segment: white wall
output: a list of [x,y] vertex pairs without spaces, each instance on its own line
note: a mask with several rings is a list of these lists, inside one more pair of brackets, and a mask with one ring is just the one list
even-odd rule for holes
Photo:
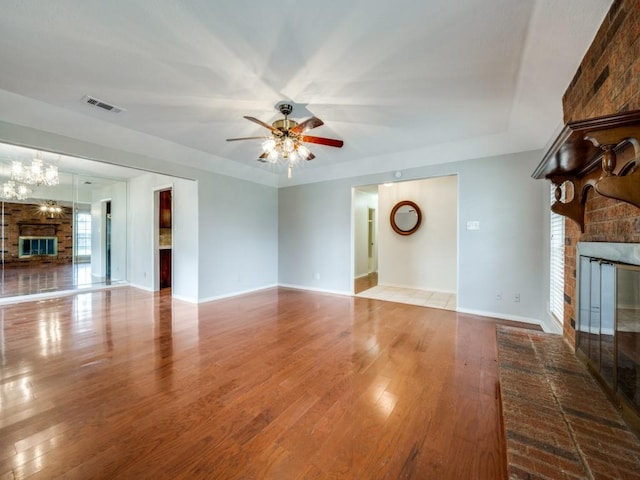
[[199,177],[198,201],[199,219],[199,252],[198,265],[199,301],[205,301],[277,285],[278,251],[278,194],[276,188],[213,174],[204,174]]
[[197,182],[156,174],[144,174],[130,180],[131,202],[131,235],[131,284],[153,291],[154,243],[154,201],[156,189],[171,186],[173,203],[172,224],[172,252],[173,272],[172,293],[174,297],[194,302],[202,302],[277,285],[277,194],[274,188],[218,175],[202,172]]
[[[420,180],[394,183],[389,186],[379,186],[379,208],[381,221],[379,225],[379,271],[378,281],[379,285],[394,286],[452,293],[456,293],[457,285],[457,176],[445,176]],[[390,212],[397,203],[404,200],[415,201],[422,213],[422,222],[420,227],[413,235],[403,236],[395,233],[390,225]]]
[[156,233],[155,195],[158,188],[171,187],[173,203],[172,220],[172,293],[174,297],[194,302],[198,301],[198,215],[198,182],[158,174],[146,173],[130,180],[130,232],[129,236],[130,254],[130,284],[148,290],[154,290],[154,263],[157,262]]
[[[549,318],[546,307],[548,293],[545,289],[548,259],[545,246],[548,241],[548,186],[546,182],[533,180],[530,175],[541,159],[542,151],[535,151],[431,166],[402,171],[403,181],[454,174],[458,174],[458,310],[512,319],[547,322]],[[353,186],[379,184],[392,181],[393,173],[382,174],[283,188],[279,190],[279,281],[283,284],[347,294],[352,293],[353,266],[351,224],[351,190]],[[480,231],[466,231],[466,223],[471,220],[480,221]],[[520,302],[513,302],[515,293],[520,293]]]
[[377,270],[377,248],[378,244],[377,235],[377,218],[374,219],[374,239],[373,264],[369,265],[369,208],[376,209],[376,218],[378,210],[378,194],[354,190],[353,197],[354,254],[355,258],[355,278],[360,277]]

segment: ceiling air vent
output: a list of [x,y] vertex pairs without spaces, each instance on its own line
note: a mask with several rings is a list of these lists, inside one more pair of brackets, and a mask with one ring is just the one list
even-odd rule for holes
[[125,110],[125,109],[112,105],[95,98],[88,95],[83,96],[83,102],[90,105],[109,111],[113,113],[119,113]]

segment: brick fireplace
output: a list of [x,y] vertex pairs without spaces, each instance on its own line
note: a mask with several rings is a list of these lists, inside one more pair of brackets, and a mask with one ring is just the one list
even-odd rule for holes
[[[47,264],[72,264],[72,244],[73,236],[72,227],[72,208],[63,207],[63,214],[55,218],[49,218],[40,214],[38,205],[26,203],[13,203],[5,202],[3,222],[4,232],[4,268],[31,266],[32,267]],[[40,255],[20,256],[20,238],[56,238],[56,255]]]
[[[640,3],[636,0],[617,0],[613,4],[563,98],[564,123],[640,109]],[[571,220],[566,219],[565,260],[565,311],[563,324],[564,336],[575,345],[576,302],[577,242],[607,242],[640,243],[640,209],[626,203],[599,196],[592,188],[588,190],[585,213],[585,230],[582,234],[579,226]]]

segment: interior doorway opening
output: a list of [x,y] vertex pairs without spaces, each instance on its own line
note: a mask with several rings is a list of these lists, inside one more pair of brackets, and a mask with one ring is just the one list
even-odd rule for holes
[[[458,235],[458,175],[450,175],[379,185],[373,185],[354,188],[352,209],[353,227],[354,295],[452,310],[457,309]],[[392,227],[390,215],[396,204],[408,201],[418,205],[423,219],[416,231],[410,234],[399,233]]]
[[105,262],[104,274],[106,282],[109,282],[111,278],[111,229],[112,231],[111,222],[111,201],[104,201],[104,226],[105,224],[104,233],[104,238],[105,252],[104,256]]
[[156,290],[162,290],[171,288],[173,283],[172,253],[173,243],[172,227],[173,225],[173,189],[170,187],[164,187],[154,192],[154,214],[155,248],[155,268]]

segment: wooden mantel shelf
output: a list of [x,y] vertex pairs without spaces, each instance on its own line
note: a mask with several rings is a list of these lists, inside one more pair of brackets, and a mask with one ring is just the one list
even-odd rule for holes
[[[640,111],[633,111],[581,121],[572,122],[567,124],[553,143],[532,175],[536,179],[549,179],[556,187],[556,201],[551,208],[554,212],[571,218],[584,230],[584,213],[587,190],[592,187],[601,195],[630,203],[640,208],[640,170],[638,166],[640,158]],[[561,201],[562,193],[561,187],[567,181],[571,186],[572,196],[565,201]]]

